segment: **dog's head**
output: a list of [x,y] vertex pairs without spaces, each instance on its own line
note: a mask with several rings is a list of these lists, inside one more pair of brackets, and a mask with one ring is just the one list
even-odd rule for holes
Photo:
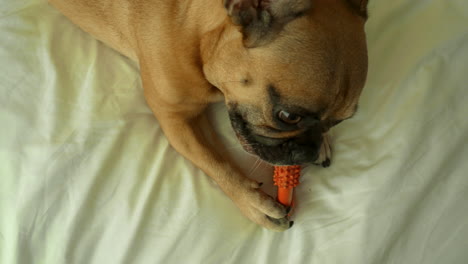
[[242,144],[247,151],[270,163],[280,165],[303,164],[314,162],[317,158],[322,140],[322,134],[338,123],[353,116],[357,108],[358,100],[367,75],[367,53],[364,26],[367,16],[366,8],[368,0],[225,0],[224,3],[231,20],[221,32],[209,60],[205,62],[204,69],[207,79],[224,93],[232,125]]

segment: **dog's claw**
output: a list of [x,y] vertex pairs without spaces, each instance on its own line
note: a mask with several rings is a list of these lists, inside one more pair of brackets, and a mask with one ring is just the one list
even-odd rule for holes
[[280,225],[281,224],[280,219],[273,218],[267,215],[266,216],[268,220],[276,225]]
[[270,217],[271,216],[266,215],[266,218],[272,223],[278,227],[277,231],[283,231],[287,229],[291,228],[294,222],[287,219],[287,217],[278,219]]

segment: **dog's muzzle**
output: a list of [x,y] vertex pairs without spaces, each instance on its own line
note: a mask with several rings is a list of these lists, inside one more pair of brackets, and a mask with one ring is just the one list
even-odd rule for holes
[[246,151],[257,156],[267,162],[276,165],[303,165],[313,163],[318,157],[322,140],[322,136],[321,129],[318,127],[311,128],[299,135],[291,138],[273,138],[253,133],[249,127],[248,123],[243,119],[241,115],[235,111],[230,111],[229,115],[232,126],[241,144]]
[[255,143],[251,145],[254,146],[253,150],[255,154],[264,160],[275,165],[303,165],[313,163],[318,157],[322,140],[321,133],[317,133],[312,131],[307,131],[297,137],[289,138],[270,138],[258,135],[252,134],[251,137]]

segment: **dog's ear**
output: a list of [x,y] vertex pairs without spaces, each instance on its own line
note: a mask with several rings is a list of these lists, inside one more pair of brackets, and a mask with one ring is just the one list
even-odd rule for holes
[[228,13],[233,23],[240,26],[243,35],[244,45],[249,48],[261,46],[266,44],[273,40],[286,24],[296,18],[305,14],[311,7],[312,0],[223,0]]
[[368,14],[367,10],[368,0],[348,0],[348,1],[357,14],[361,16],[367,20]]

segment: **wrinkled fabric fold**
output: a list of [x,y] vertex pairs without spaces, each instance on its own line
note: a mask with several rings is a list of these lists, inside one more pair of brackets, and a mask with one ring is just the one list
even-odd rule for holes
[[[408,1],[370,1],[368,22],[369,70],[368,80],[360,101],[359,111],[353,118],[332,129],[333,158],[331,168],[310,167],[304,169],[300,185],[295,189],[297,206],[294,212],[295,227],[281,234],[262,229],[244,218],[230,200],[206,175],[173,150],[145,102],[137,65],[82,31],[42,0],[2,1],[0,13],[0,263],[68,263],[322,263],[380,264],[385,263],[465,263],[468,258],[468,117],[468,4],[464,0]],[[262,181],[267,192],[274,193],[271,168],[243,151],[231,129],[225,107],[218,103],[210,108],[210,116],[226,147],[226,154],[236,160],[249,176]]]

